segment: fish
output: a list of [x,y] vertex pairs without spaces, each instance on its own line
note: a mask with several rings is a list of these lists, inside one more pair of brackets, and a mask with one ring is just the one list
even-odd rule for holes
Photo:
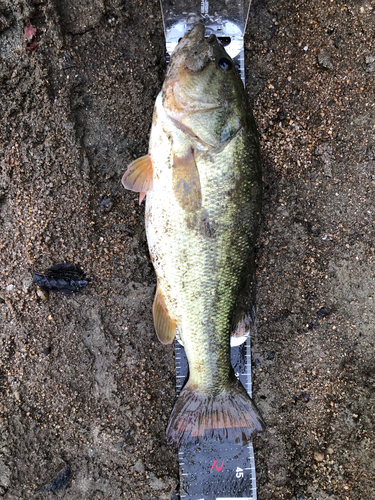
[[176,447],[213,439],[246,443],[265,430],[265,424],[258,410],[242,384],[236,377],[230,361],[230,339],[233,332],[245,332],[250,327],[251,315],[245,306],[250,291],[254,289],[254,251],[261,207],[261,165],[256,124],[243,84],[233,61],[214,34],[205,39],[205,26],[197,23],[180,41],[172,53],[165,80],[155,102],[148,154],[131,163],[121,179],[125,188],[139,193],[139,203],[146,197],[145,222],[149,252],[156,273],[157,283],[153,307],[153,316],[156,333],[162,344],[172,343],[177,332],[184,346],[189,366],[189,378],[178,397],[167,426],[167,443]]

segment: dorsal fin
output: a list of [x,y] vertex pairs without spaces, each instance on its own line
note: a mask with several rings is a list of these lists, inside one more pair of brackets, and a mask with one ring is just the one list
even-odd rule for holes
[[140,200],[140,204],[143,198],[141,199],[143,193],[147,193],[148,190],[152,189],[153,185],[153,167],[151,158],[149,154],[137,159],[131,163],[122,178],[122,183],[125,188],[133,191],[141,193]]

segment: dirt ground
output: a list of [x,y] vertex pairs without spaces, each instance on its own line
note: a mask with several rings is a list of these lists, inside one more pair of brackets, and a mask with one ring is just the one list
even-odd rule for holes
[[[136,194],[124,191],[119,180],[128,163],[147,152],[153,105],[166,69],[164,36],[158,0],[0,0],[0,496],[6,500],[54,498],[69,499],[177,499],[178,471],[176,452],[165,444],[165,430],[175,396],[174,348],[159,345],[154,333],[151,310],[156,281],[148,254],[143,220],[144,206],[138,207]],[[264,198],[263,217],[257,249],[257,327],[252,340],[254,397],[268,425],[268,431],[255,441],[258,499],[375,500],[374,388],[375,216],[375,4],[369,0],[253,0],[246,38],[247,85],[260,134],[263,157]],[[64,261],[80,264],[92,281],[86,289],[71,297],[52,294],[46,303],[37,297],[31,265],[39,255],[39,268]],[[23,31],[29,20],[36,29],[37,48],[27,49]],[[65,477],[50,484],[61,469]]]

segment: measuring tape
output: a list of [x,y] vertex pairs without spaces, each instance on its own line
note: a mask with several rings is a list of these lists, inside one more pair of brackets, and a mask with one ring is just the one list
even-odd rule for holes
[[[180,481],[180,498],[186,500],[256,500],[256,482],[254,452],[252,443],[245,446],[236,443],[211,441],[198,445],[188,445],[180,446],[179,451]],[[250,335],[243,344],[231,348],[231,361],[236,375],[242,383],[251,397],[251,362]],[[176,339],[175,343],[176,365],[176,390],[179,395],[188,375],[188,363],[184,349]]]

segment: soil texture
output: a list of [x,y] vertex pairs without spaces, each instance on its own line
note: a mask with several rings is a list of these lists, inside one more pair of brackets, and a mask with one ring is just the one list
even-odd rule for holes
[[[144,227],[144,205],[139,206],[136,194],[124,190],[119,181],[129,162],[147,153],[154,101],[162,85],[166,68],[165,43],[160,8],[158,0],[0,0],[0,497],[9,500],[53,498],[68,499],[176,499],[179,486],[177,452],[166,445],[165,431],[175,397],[174,347],[161,345],[154,336],[152,304],[156,281],[148,253]],[[252,336],[254,398],[269,428],[254,442],[259,500],[374,500],[375,314],[375,90],[375,3],[370,0],[253,0],[246,38],[246,84],[259,130],[263,158],[264,204],[257,250],[257,323]],[[90,284],[75,295],[50,294],[49,300],[37,293],[32,277],[34,261],[38,270],[63,261],[79,265],[90,279]]]

